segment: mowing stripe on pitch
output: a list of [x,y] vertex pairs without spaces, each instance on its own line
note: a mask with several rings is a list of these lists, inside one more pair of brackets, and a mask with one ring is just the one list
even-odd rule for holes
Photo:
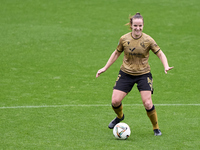
[[[112,106],[108,104],[84,104],[76,105],[70,104],[68,105],[49,105],[33,106],[10,106],[0,107],[0,109],[12,109],[27,108],[51,108],[56,107],[54,108],[63,107],[105,107],[110,106],[108,107]],[[200,106],[200,104],[153,104],[156,106]],[[143,104],[123,104],[123,106],[143,106]]]

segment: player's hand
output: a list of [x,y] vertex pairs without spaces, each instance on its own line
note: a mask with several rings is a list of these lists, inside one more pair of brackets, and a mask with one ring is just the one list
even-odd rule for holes
[[100,74],[106,71],[106,69],[102,68],[99,70],[98,71],[96,75],[96,78],[100,76]]
[[175,67],[168,67],[166,68],[165,69],[165,70],[166,75],[168,71],[174,68]]

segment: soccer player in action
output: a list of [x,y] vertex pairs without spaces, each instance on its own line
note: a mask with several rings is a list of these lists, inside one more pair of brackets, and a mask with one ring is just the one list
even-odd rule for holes
[[150,49],[154,54],[156,54],[163,64],[165,73],[166,73],[174,67],[169,67],[167,59],[165,55],[161,50],[152,37],[142,32],[143,30],[144,22],[143,18],[140,13],[136,13],[135,15],[130,18],[130,22],[129,24],[132,31],[124,35],[120,38],[119,43],[115,51],[111,55],[108,61],[104,67],[99,70],[96,75],[96,78],[100,76],[100,74],[104,72],[115,62],[122,52],[124,52],[123,62],[120,68],[119,74],[114,87],[113,86],[112,103],[112,107],[117,116],[117,117],[112,120],[108,126],[111,129],[113,129],[115,125],[124,119],[122,101],[126,95],[130,92],[135,83],[136,83],[141,96],[142,101],[145,108],[148,116],[153,126],[154,135],[158,136],[162,135],[162,134],[159,128],[158,123],[157,113],[152,101],[151,94],[153,93],[153,89],[152,85],[153,81],[148,62],[149,57],[149,53]]

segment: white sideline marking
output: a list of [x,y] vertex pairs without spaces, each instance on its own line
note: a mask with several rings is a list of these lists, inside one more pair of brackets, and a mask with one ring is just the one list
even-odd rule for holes
[[[76,105],[70,104],[68,105],[49,105],[33,106],[12,106],[4,107],[0,107],[0,109],[11,109],[26,108],[51,108],[56,107],[54,108],[63,107],[102,107],[109,106],[110,108],[111,104],[84,104]],[[153,104],[156,106],[200,106],[200,104]],[[143,104],[123,104],[123,106],[143,106]]]

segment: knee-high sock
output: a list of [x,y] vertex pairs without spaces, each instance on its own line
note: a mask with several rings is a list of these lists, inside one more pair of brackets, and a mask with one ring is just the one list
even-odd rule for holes
[[119,106],[115,107],[112,105],[113,110],[114,110],[117,115],[117,116],[120,120],[123,116],[123,110],[122,112],[123,107],[121,103]]
[[153,131],[155,129],[159,129],[158,122],[158,120],[156,110],[153,104],[153,107],[149,110],[146,109],[147,113],[147,115],[149,118],[153,126]]

